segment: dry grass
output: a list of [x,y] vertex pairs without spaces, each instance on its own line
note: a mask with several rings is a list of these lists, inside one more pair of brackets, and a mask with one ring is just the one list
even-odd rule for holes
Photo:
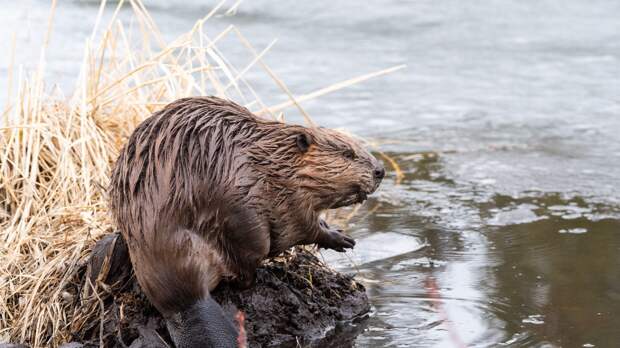
[[[232,25],[215,37],[206,36],[204,29],[205,22],[217,13],[226,11],[222,2],[185,34],[167,44],[140,1],[131,1],[124,5],[132,7],[137,30],[131,33],[116,15],[123,3],[115,4],[114,16],[107,25],[100,24],[105,5],[103,0],[91,38],[86,42],[78,81],[73,94],[68,98],[47,90],[44,83],[45,52],[52,28],[55,1],[52,5],[50,22],[38,68],[33,73],[9,73],[9,99],[0,121],[0,335],[0,341],[27,342],[34,347],[54,346],[67,341],[87,323],[97,321],[103,310],[96,293],[88,291],[78,294],[67,291],[69,285],[77,281],[77,271],[84,263],[94,242],[112,230],[106,204],[106,189],[111,166],[125,140],[137,124],[155,110],[178,98],[193,95],[216,95],[240,102],[260,114],[273,117],[287,107],[295,105],[311,124],[310,116],[300,106],[300,102],[394,70],[394,68],[339,83],[295,98],[285,85],[261,59],[271,45],[261,52],[254,49],[237,28]],[[244,74],[255,65],[263,69],[289,98],[288,102],[273,106],[265,105],[244,78]],[[237,70],[222,54],[216,44],[225,37],[231,38],[247,49],[250,64]],[[11,97],[11,88],[17,94]]]

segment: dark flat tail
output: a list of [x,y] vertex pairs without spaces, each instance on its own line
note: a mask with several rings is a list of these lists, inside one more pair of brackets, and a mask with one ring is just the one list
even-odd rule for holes
[[206,299],[201,300],[182,311],[175,313],[166,319],[167,328],[174,343],[177,348],[237,348],[239,332],[231,319],[224,312],[219,304],[210,297]]

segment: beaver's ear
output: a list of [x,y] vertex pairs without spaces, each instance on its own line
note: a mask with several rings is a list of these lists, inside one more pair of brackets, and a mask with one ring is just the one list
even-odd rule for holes
[[303,132],[296,136],[296,143],[301,152],[305,153],[306,152],[307,152],[309,148],[312,143],[312,138],[307,133]]

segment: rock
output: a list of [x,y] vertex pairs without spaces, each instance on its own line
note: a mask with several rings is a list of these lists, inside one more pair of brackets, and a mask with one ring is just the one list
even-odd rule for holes
[[[241,311],[245,317],[245,329],[250,347],[298,346],[297,345],[351,347],[356,336],[364,327],[363,320],[371,308],[364,287],[350,276],[338,273],[328,268],[310,252],[300,247],[280,257],[266,262],[258,269],[255,285],[248,289],[240,290],[226,283],[219,284],[212,295],[232,317]],[[90,281],[107,295],[102,297],[106,310],[102,336],[106,347],[161,347],[172,346],[163,319],[146,298],[133,276],[126,246],[120,234],[114,233],[100,240],[93,249],[92,256],[83,277],[84,288]],[[99,320],[87,321],[73,335],[87,345],[99,343]],[[85,296],[90,292],[75,290]]]

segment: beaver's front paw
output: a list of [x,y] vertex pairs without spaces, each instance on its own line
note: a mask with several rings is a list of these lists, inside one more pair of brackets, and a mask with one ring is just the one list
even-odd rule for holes
[[321,240],[318,243],[319,247],[323,248],[332,249],[340,252],[344,252],[346,247],[352,249],[355,245],[355,240],[343,234],[341,229],[329,229],[323,233]]

